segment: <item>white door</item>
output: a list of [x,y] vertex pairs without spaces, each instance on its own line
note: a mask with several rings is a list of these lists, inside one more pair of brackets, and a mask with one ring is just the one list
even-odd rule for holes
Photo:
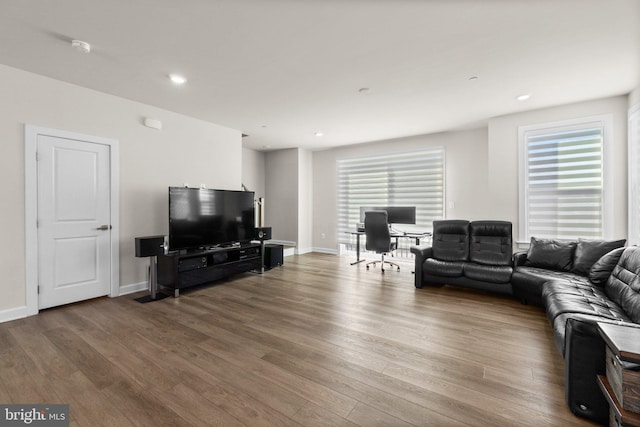
[[111,278],[111,243],[110,146],[76,139],[46,135],[37,135],[37,214],[38,262],[38,304],[40,309],[61,305],[109,294]]

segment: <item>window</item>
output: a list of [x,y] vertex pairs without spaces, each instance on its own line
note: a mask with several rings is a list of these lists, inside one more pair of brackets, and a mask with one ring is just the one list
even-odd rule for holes
[[[400,225],[396,227],[402,231],[421,230],[431,230],[433,220],[442,219],[444,215],[444,149],[440,147],[417,152],[398,153],[356,158],[343,159],[337,160],[338,186],[338,243],[350,246],[352,237],[346,232],[355,231],[355,226],[360,220],[360,206],[416,206],[416,225]],[[411,241],[402,238],[399,244],[410,246]]]
[[528,243],[531,236],[563,239],[590,238],[605,238],[608,228],[605,220],[608,218],[605,185],[608,181],[605,168],[605,155],[611,127],[611,115],[549,124],[521,127],[519,131],[520,147],[520,243]]
[[629,156],[628,173],[629,203],[628,228],[629,226],[628,239],[628,245],[640,245],[640,103],[629,111],[628,132]]

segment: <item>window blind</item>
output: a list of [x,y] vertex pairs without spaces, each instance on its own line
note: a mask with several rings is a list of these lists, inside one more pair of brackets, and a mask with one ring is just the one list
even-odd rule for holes
[[584,238],[604,238],[603,214],[604,206],[603,197],[604,179],[603,154],[604,126],[603,122],[592,122],[577,125],[525,132],[524,143],[526,148],[525,175],[525,193],[526,239],[532,236],[567,239]]
[[421,230],[432,230],[432,220],[444,218],[444,191],[445,183],[444,166],[444,149],[440,147],[416,152],[399,153],[357,158],[341,159],[337,160],[338,186],[338,214],[338,243],[350,245],[351,237],[347,232],[355,230],[356,225],[360,220],[360,206],[416,206],[416,225],[401,224],[395,227],[403,231]]

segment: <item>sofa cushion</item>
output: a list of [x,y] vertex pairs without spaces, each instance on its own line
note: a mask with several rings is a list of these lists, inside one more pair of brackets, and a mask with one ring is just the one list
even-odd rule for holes
[[469,221],[463,220],[442,220],[433,222],[433,235],[432,239],[433,257],[436,259],[446,261],[467,261],[469,258]]
[[624,246],[626,239],[612,241],[579,239],[575,251],[573,263],[572,272],[585,276],[589,274],[590,269],[595,262],[599,260],[602,256],[613,250]]
[[432,258],[427,258],[423,263],[423,267],[422,267],[424,274],[447,277],[461,277],[463,273],[464,262],[456,261],[444,261]]
[[511,222],[503,221],[472,221],[469,226],[470,246],[469,259],[476,263],[489,265],[508,266],[512,265],[512,226]]
[[464,264],[464,276],[475,280],[493,283],[509,283],[511,279],[513,269],[509,266],[493,265],[486,265],[470,262]]
[[586,283],[576,280],[570,281],[565,279],[563,280],[554,280],[546,282],[542,293],[543,303],[546,308],[547,316],[552,322],[559,314],[574,313],[588,315],[593,315],[614,320],[627,319],[627,316],[619,305],[609,299],[604,290]]
[[556,345],[563,356],[565,352],[564,343],[566,321],[570,318],[579,318],[583,320],[596,322],[603,319],[628,321],[629,317],[619,305],[609,299],[604,290],[594,286],[584,281],[578,279],[583,277],[576,275],[576,279],[571,281],[566,279],[549,281],[544,284],[542,299],[545,307],[547,316],[553,325]]
[[553,240],[547,239],[539,239],[532,237],[525,264],[528,266],[548,269],[562,271],[570,271],[572,266],[574,254],[576,246],[576,242],[570,241]]
[[640,323],[640,276],[640,247],[634,246],[625,248],[618,263],[614,268],[605,286],[605,291],[607,295],[611,300],[620,305],[633,322]]
[[511,280],[515,293],[519,295],[529,295],[542,296],[543,284],[548,281],[556,279],[567,280],[572,281],[577,280],[583,283],[588,283],[588,279],[584,277],[568,272],[549,270],[542,268],[523,266],[519,266],[514,269]]
[[615,266],[618,262],[625,248],[621,247],[613,250],[603,256],[597,261],[593,265],[591,268],[588,276],[591,283],[597,286],[604,287]]

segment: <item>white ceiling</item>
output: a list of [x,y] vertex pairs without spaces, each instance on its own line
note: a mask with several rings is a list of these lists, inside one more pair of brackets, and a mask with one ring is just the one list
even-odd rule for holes
[[[640,83],[640,0],[54,0],[2,0],[0,7],[0,63],[238,129],[247,135],[243,145],[254,149],[301,147],[313,149],[477,126],[489,118],[509,113],[613,95],[627,94]],[[93,51],[87,56],[70,48],[72,38],[90,42]],[[168,73],[183,73],[189,81],[180,88],[168,81]],[[527,102],[515,101],[516,95],[532,93]],[[364,95],[358,90],[365,87],[371,90]],[[324,132],[324,137],[313,136],[316,131]]]

